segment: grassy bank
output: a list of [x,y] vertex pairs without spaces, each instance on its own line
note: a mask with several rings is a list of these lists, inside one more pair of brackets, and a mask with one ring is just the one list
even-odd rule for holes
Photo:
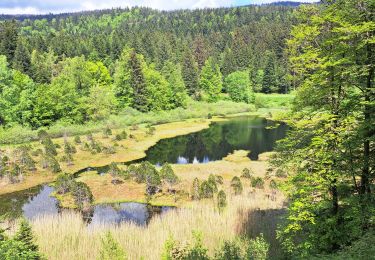
[[[188,194],[192,187],[194,179],[207,180],[210,174],[217,175],[223,177],[223,184],[218,187],[228,193],[232,192],[230,185],[231,180],[235,176],[241,176],[243,169],[248,168],[252,173],[254,177],[265,177],[268,166],[268,155],[264,153],[258,161],[251,161],[247,156],[247,151],[236,151],[236,152],[224,158],[223,160],[202,164],[171,165],[175,173],[180,178],[180,183],[174,186],[177,192],[177,195],[172,195],[167,192],[167,186],[163,186],[163,192],[154,196],[150,203],[154,205],[185,206],[189,206],[191,200]],[[112,184],[113,177],[108,174],[103,176],[98,175],[95,171],[82,174],[78,180],[87,184],[93,194],[95,204],[106,203],[127,202],[131,201],[136,202],[146,202],[145,189],[145,184],[140,184],[133,181],[127,181],[121,184],[116,185]],[[243,178],[242,181],[244,186],[250,186],[250,180]],[[267,180],[265,186],[269,186]]]
[[[209,114],[213,116],[221,116],[246,112],[251,112],[255,111],[255,106],[243,103],[237,103],[229,101],[222,101],[215,103],[210,103],[191,101],[186,108],[180,108],[168,111],[157,111],[146,113],[141,113],[133,109],[127,109],[117,115],[112,115],[106,121],[93,122],[89,122],[83,125],[74,125],[62,122],[57,123],[45,129],[52,137],[56,138],[61,137],[65,134],[69,136],[80,135],[99,132],[108,127],[115,129],[123,128],[134,125],[145,124],[149,124],[153,125],[181,121],[193,118],[206,118]],[[17,126],[10,128],[0,128],[0,145],[8,145],[25,143],[37,140],[37,130],[33,130],[25,127]]]
[[[93,138],[103,146],[115,148],[115,153],[111,154],[105,153],[96,153],[94,154],[90,151],[83,149],[83,143],[75,146],[77,151],[73,156],[73,164],[60,162],[61,171],[69,173],[73,173],[79,170],[89,167],[98,167],[107,165],[113,162],[124,162],[136,160],[144,157],[147,150],[152,146],[156,144],[159,140],[187,134],[199,131],[209,127],[211,122],[223,119],[217,118],[211,119],[189,119],[182,122],[167,123],[155,126],[155,132],[151,135],[147,134],[147,128],[143,126],[136,129],[128,128],[113,130],[112,136],[108,137],[104,136],[101,132],[93,134]],[[43,169],[41,161],[44,159],[39,155],[31,156],[36,163],[36,171],[30,172],[24,175],[21,182],[10,184],[4,179],[0,181],[0,195],[3,194],[25,189],[47,182],[53,181],[57,174],[52,173],[50,169]],[[57,159],[60,160],[64,154],[63,150],[64,144],[64,138],[54,138],[53,143],[59,146],[57,150],[58,154]],[[133,137],[117,141],[112,138],[121,133],[123,130],[127,131],[128,135]],[[14,150],[14,146],[7,146],[2,149],[3,153],[6,154],[11,158]],[[28,144],[34,152],[43,146],[38,142],[31,142]],[[73,143],[73,137],[68,137],[68,141]],[[86,139],[84,136],[82,140]]]

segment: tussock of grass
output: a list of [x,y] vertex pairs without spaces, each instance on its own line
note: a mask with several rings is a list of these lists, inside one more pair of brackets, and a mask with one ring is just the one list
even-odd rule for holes
[[253,193],[247,188],[241,196],[228,195],[228,206],[221,214],[216,208],[216,202],[212,200],[206,200],[193,203],[191,207],[173,210],[166,213],[162,216],[153,218],[147,227],[141,227],[131,223],[124,223],[119,226],[105,225],[99,225],[87,228],[82,220],[80,215],[72,213],[65,213],[59,216],[46,216],[35,219],[32,223],[40,250],[50,259],[97,259],[101,245],[101,237],[109,230],[127,253],[129,259],[160,259],[164,243],[172,235],[177,241],[187,241],[192,239],[192,229],[203,233],[204,243],[209,249],[212,256],[214,248],[218,248],[224,240],[232,239],[243,232],[243,225],[258,225],[258,223],[249,223],[249,212],[260,209],[282,208],[283,197],[279,195],[277,201],[270,201],[263,190]]

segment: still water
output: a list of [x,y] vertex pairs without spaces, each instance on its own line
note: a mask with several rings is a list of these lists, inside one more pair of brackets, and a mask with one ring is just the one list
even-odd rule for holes
[[[257,117],[237,117],[226,121],[213,123],[209,128],[199,132],[162,140],[148,150],[144,159],[156,165],[160,165],[165,162],[181,164],[194,163],[206,163],[212,161],[219,160],[236,150],[250,150],[249,157],[253,160],[257,160],[259,155],[264,152],[272,151],[277,140],[281,139],[285,136],[287,129],[286,124],[280,124]],[[17,217],[24,216],[30,219],[43,215],[56,215],[66,210],[60,207],[58,202],[55,198],[50,196],[54,189],[48,185],[41,185],[30,189],[0,196],[0,215],[6,214],[10,217]],[[156,207],[145,204],[137,203],[118,203],[116,204],[109,204],[97,205],[93,207],[88,211],[82,213],[82,217],[89,225],[93,225],[101,223],[108,224],[118,224],[122,222],[133,222],[139,225],[146,225],[153,216],[160,215],[172,209],[171,207]],[[103,174],[109,167],[103,167],[94,169]]]

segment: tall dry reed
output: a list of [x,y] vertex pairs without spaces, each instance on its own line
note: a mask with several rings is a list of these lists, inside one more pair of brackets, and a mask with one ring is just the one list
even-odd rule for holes
[[123,247],[126,251],[129,259],[160,259],[163,249],[164,242],[171,236],[178,241],[188,241],[192,239],[192,231],[200,231],[203,235],[205,245],[209,248],[210,253],[213,254],[215,249],[225,240],[231,239],[240,233],[244,225],[253,225],[257,223],[248,223],[248,213],[254,210],[265,209],[281,208],[283,200],[281,194],[276,201],[269,200],[263,190],[253,193],[246,191],[242,196],[228,196],[228,205],[224,212],[218,213],[215,201],[206,201],[194,202],[191,207],[173,210],[159,217],[154,217],[146,228],[130,223],[125,223],[118,226],[98,225],[87,227],[79,214],[67,213],[57,216],[46,216],[35,219],[32,223],[40,249],[50,260],[67,259],[71,260],[80,259],[96,259],[100,251],[101,245],[101,238],[105,231],[110,230],[115,238]]

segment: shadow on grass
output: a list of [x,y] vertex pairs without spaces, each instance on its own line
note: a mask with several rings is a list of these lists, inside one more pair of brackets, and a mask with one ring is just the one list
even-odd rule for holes
[[244,212],[239,212],[240,220],[237,229],[237,233],[248,238],[253,239],[257,237],[262,233],[263,233],[265,240],[270,244],[269,255],[269,259],[286,259],[279,242],[276,238],[276,233],[277,227],[281,222],[283,217],[286,213],[286,209],[269,209],[267,210],[252,210]]

